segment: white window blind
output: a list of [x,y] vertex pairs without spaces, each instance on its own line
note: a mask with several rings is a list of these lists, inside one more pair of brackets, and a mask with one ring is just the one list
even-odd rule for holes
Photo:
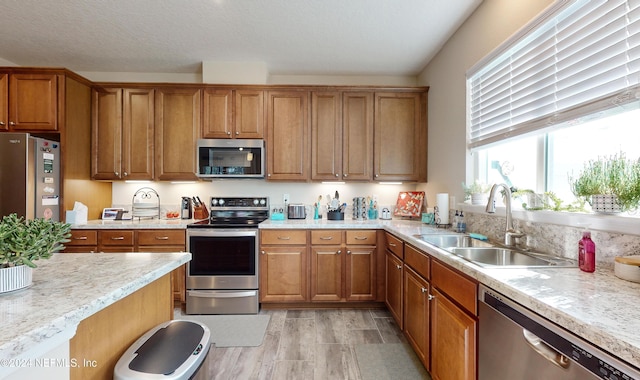
[[562,122],[635,101],[640,95],[640,0],[577,0],[569,1],[533,23],[534,27],[524,34],[518,36],[470,70],[467,76],[469,148],[474,148],[552,126]]

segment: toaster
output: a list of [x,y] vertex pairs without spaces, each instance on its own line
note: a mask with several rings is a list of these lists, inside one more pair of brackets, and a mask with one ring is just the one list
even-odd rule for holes
[[306,219],[306,210],[304,205],[302,204],[289,204],[288,207],[288,219]]

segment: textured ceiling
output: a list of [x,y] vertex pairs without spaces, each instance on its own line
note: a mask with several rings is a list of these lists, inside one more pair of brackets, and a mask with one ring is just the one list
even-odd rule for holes
[[0,5],[0,58],[22,66],[65,67],[75,71],[102,72],[200,73],[202,61],[225,62],[263,62],[270,74],[363,75],[417,75],[442,45],[483,0],[123,0],[1,0]]

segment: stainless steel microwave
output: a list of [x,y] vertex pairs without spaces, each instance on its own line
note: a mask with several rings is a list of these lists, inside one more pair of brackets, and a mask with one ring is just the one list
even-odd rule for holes
[[264,178],[265,174],[265,156],[264,141],[257,139],[199,139],[197,144],[198,160],[198,177],[205,178]]

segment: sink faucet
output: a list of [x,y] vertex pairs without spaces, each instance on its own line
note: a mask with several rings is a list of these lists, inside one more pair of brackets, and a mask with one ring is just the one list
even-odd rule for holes
[[514,229],[513,222],[511,211],[511,199],[512,195],[509,186],[503,183],[499,184],[494,184],[491,189],[486,208],[486,213],[495,213],[495,204],[494,200],[496,191],[499,187],[503,187],[505,191],[506,220],[506,227],[504,243],[507,246],[515,246],[515,239],[524,237],[526,235]]

